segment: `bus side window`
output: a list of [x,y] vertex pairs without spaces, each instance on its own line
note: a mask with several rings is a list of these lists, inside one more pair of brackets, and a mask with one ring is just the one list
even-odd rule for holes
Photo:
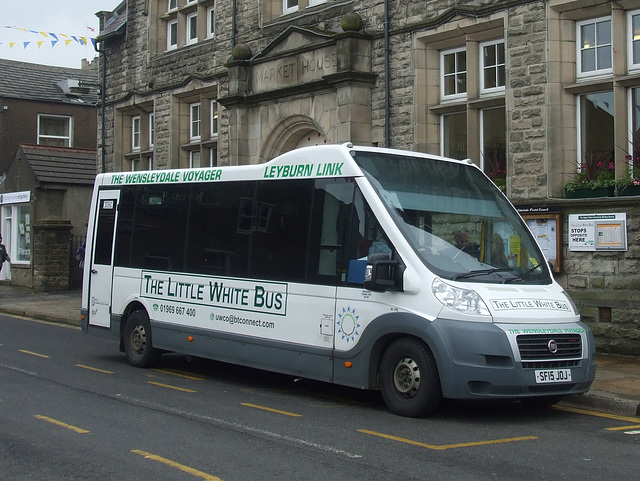
[[259,181],[255,200],[255,225],[251,234],[251,249],[249,265],[249,277],[269,279],[303,283],[306,279],[306,262],[309,245],[309,236],[314,180],[302,180],[270,181]]
[[116,239],[114,265],[125,267],[130,267],[132,263],[131,256],[133,251],[132,246],[132,239],[135,204],[135,188],[128,186],[121,190]]
[[188,213],[190,207],[191,185],[177,185],[169,189],[163,185],[150,185],[138,190],[137,194],[132,239],[132,267],[162,270],[171,270],[182,271],[184,267],[184,247],[186,243],[186,237]]
[[348,285],[364,286],[364,281],[365,269],[367,264],[367,260],[370,255],[376,253],[383,253],[388,254],[389,258],[393,257],[394,248],[381,227],[370,208],[358,190],[354,200],[352,224],[356,233],[352,238],[349,250],[349,260],[347,280]]
[[100,207],[97,223],[95,247],[94,252],[94,264],[111,265],[111,261],[114,233],[114,229],[116,214],[116,208],[117,204],[115,200],[103,201]]
[[224,276],[244,277],[248,275],[249,250],[251,233],[251,218],[248,219],[249,225],[239,220],[247,206],[251,207],[254,203],[256,181],[251,181],[240,182],[194,185],[188,233],[185,271],[196,273]]
[[309,253],[308,260],[308,282],[330,285],[340,285],[344,280],[346,269],[346,248],[350,234],[350,225],[354,186],[352,179],[338,178],[340,179],[320,179],[315,181],[315,190],[314,194]]
[[[311,228],[309,260],[309,282],[331,285],[351,285],[364,286],[364,274],[368,256],[371,250],[379,247],[381,229],[353,179],[341,178],[339,179],[321,179],[316,181]],[[394,248],[388,243],[390,253]]]

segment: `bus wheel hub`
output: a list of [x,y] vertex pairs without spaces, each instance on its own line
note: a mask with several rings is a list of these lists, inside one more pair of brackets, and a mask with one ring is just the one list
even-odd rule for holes
[[420,381],[420,369],[414,360],[408,357],[405,357],[399,361],[394,371],[394,383],[397,390],[404,395],[408,397],[414,396],[418,392]]
[[131,345],[134,350],[139,354],[144,351],[146,343],[146,333],[144,327],[138,324],[133,330],[131,334]]

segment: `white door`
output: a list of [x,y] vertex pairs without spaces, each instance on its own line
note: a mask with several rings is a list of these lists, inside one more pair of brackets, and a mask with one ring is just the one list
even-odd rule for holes
[[93,326],[110,327],[110,321],[113,275],[113,264],[115,229],[117,217],[117,209],[120,192],[111,190],[99,192],[95,224],[91,249],[90,286],[89,294],[90,298],[89,318],[88,323]]

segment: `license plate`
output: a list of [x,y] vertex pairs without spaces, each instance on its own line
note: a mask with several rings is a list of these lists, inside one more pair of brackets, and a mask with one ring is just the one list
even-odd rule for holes
[[535,370],[536,383],[552,383],[567,382],[571,382],[572,378],[570,369],[558,369],[554,370]]

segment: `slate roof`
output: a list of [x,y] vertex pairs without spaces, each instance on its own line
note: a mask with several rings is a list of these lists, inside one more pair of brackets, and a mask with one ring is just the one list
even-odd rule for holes
[[[39,183],[53,183],[71,185],[93,185],[97,172],[96,150],[47,146],[43,145],[30,145],[22,144],[20,148],[24,159],[31,167]],[[20,150],[17,155],[20,156]]]
[[[49,102],[82,105],[96,105],[99,99],[99,75],[97,70],[76,69],[35,64],[4,59],[0,59],[0,97],[4,97],[45,102]],[[73,95],[65,94],[63,90],[57,83],[63,83],[70,79],[88,83],[93,86],[88,93]]]
[[106,20],[102,29],[96,39],[99,42],[116,37],[122,34],[126,31],[127,9],[127,1],[122,1],[113,12],[103,12]]

